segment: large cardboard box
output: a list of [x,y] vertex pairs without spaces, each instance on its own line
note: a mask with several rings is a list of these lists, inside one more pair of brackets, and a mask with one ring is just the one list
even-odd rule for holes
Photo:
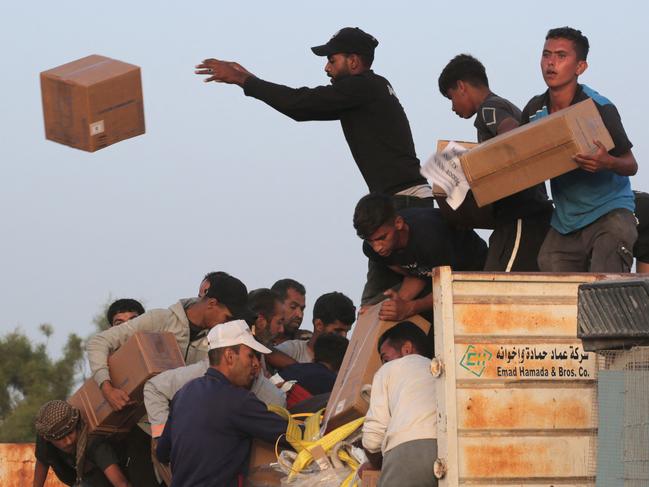
[[73,147],[92,152],[122,140],[143,134],[145,129],[140,67],[98,55],[91,55],[40,73],[42,98],[46,138]]
[[[467,195],[463,203],[454,211],[447,203],[446,200],[447,195],[441,187],[433,185],[433,194],[437,204],[445,220],[456,226],[465,228],[494,229],[496,224],[492,205],[480,207],[477,204],[471,190]],[[454,141],[457,143],[470,150],[478,146],[476,142]],[[450,140],[438,140],[437,145],[437,152],[442,151],[448,144]]]
[[81,410],[82,415],[88,426],[90,434],[108,434],[129,431],[145,413],[143,398],[143,388],[146,381],[161,372],[184,365],[184,360],[174,335],[170,333],[137,332],[126,343],[110,356],[108,362],[112,385],[126,391],[134,403],[120,411],[114,411],[101,392],[94,379],[88,379],[80,389],[69,399],[70,403]]
[[[381,302],[366,311],[358,320],[355,327],[325,411],[324,422],[326,430],[330,431],[335,428],[366,414],[369,405],[367,393],[363,392],[366,385],[371,386],[374,375],[382,364],[377,348],[380,336],[387,330],[396,324],[396,322],[379,320],[379,314]],[[428,334],[432,325],[421,316],[415,316],[408,319]]]
[[572,156],[578,153],[594,153],[597,149],[592,140],[599,140],[609,150],[615,146],[592,99],[588,99],[536,121],[500,135],[481,144],[460,157],[464,171],[478,205],[483,206],[577,168]]

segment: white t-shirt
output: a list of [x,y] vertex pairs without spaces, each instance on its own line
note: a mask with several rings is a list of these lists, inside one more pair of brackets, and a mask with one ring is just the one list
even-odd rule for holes
[[314,357],[308,346],[308,340],[288,340],[274,347],[278,350],[284,353],[300,363],[309,363],[314,361]]
[[375,374],[372,385],[369,409],[363,427],[363,446],[372,453],[380,451],[384,454],[391,449],[405,442],[423,439],[433,439],[437,437],[435,395],[435,380],[430,371],[430,359],[416,354],[412,354],[389,362],[382,366]]

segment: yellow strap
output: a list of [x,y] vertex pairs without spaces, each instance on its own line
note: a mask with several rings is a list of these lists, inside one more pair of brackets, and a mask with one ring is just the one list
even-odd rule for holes
[[[288,423],[286,434],[286,439],[298,453],[297,457],[292,465],[288,480],[290,480],[314,460],[310,450],[315,446],[320,446],[328,453],[334,446],[345,439],[363,424],[365,418],[362,417],[341,426],[328,433],[320,438],[320,426],[323,416],[323,410],[313,413],[304,413],[292,415],[285,409],[274,405],[269,405],[268,409],[286,419]],[[342,485],[346,487],[354,487],[356,482],[351,483],[360,464],[345,451],[341,449],[338,453],[339,458],[352,468],[352,472]],[[303,423],[304,427],[303,432],[296,418],[306,418]]]

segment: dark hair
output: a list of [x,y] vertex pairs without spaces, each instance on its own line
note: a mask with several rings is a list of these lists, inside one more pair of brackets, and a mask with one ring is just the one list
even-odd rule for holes
[[351,299],[342,293],[338,292],[331,292],[321,295],[315,302],[313,308],[313,320],[320,319],[326,325],[333,323],[338,320],[347,325],[351,326],[356,318],[356,309]]
[[321,362],[330,365],[335,371],[339,370],[345,355],[349,341],[344,337],[331,333],[327,333],[319,336],[314,343],[314,362],[318,363]]
[[438,79],[439,90],[443,96],[448,98],[448,90],[457,87],[458,81],[463,81],[477,87],[483,86],[488,88],[489,84],[484,65],[476,58],[468,54],[459,54],[452,59],[445,67],[442,71]]
[[304,296],[306,292],[304,285],[295,280],[288,278],[278,280],[272,285],[271,290],[275,291],[283,302],[287,297],[288,289],[293,289],[300,294]]
[[586,60],[589,52],[589,42],[587,37],[582,34],[580,30],[565,26],[558,28],[550,29],[547,34],[545,39],[567,39],[573,42],[578,60]]
[[233,345],[235,346],[230,346],[212,349],[208,350],[208,357],[210,366],[215,366],[219,365],[224,354],[227,349],[232,349],[237,355],[240,350],[240,345]]
[[252,290],[248,295],[248,305],[255,315],[262,315],[266,320],[270,321],[274,314],[276,303],[281,303],[281,300],[278,294],[273,290],[265,288],[258,288],[260,289]]
[[371,68],[374,58],[374,53],[370,54],[364,53],[365,54],[357,53],[345,53],[346,57],[347,56],[351,54],[354,54],[358,56],[364,68],[369,69]]
[[358,236],[363,239],[369,238],[378,228],[387,223],[393,222],[397,215],[391,196],[378,193],[370,193],[359,200],[354,211],[353,224]]
[[382,334],[379,340],[378,345],[379,354],[382,345],[389,340],[392,347],[399,349],[406,341],[410,341],[418,354],[432,359],[432,351],[430,342],[426,334],[416,325],[409,321],[404,321],[397,324]]
[[135,312],[139,315],[143,314],[145,310],[141,303],[135,299],[127,298],[119,299],[115,301],[108,307],[106,315],[108,322],[108,324],[112,326],[112,322],[115,315],[120,313],[127,312]]

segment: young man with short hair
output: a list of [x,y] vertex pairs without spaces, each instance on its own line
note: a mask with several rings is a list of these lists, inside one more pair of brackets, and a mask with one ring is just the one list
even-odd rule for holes
[[128,298],[123,298],[115,301],[108,307],[106,315],[110,327],[119,325],[144,313],[145,312],[144,308],[140,302],[134,299]]
[[356,318],[356,309],[350,298],[339,292],[331,292],[320,296],[316,301],[313,308],[313,334],[309,340],[288,340],[278,345],[276,349],[286,354],[298,362],[303,363],[314,362],[315,343],[319,336],[326,333],[331,333],[346,337]]
[[204,376],[187,383],[175,396],[172,402],[170,415],[156,449],[158,459],[164,463],[171,463],[173,474],[171,487],[185,487],[211,485],[234,487],[241,484],[242,476],[246,473],[252,439],[257,438],[273,444],[286,433],[287,421],[269,411],[266,406],[248,390],[254,380],[255,372],[256,353],[270,353],[268,349],[255,340],[246,322],[239,320],[213,327],[208,334],[210,366]]
[[[489,240],[489,246],[484,271],[538,271],[537,259],[539,250],[547,233],[553,206],[548,199],[545,184],[541,183],[493,203],[495,226]],[[485,68],[479,60],[467,54],[461,54],[456,56],[446,65],[438,79],[440,93],[452,101],[452,109],[459,117],[467,119],[476,116],[474,123],[477,133],[478,142],[482,142],[520,126],[521,111],[509,101],[493,93],[490,88]]]
[[306,290],[304,285],[293,279],[285,278],[277,281],[271,286],[271,290],[278,294],[283,304],[284,310],[284,331],[281,338],[285,340],[290,339],[295,339],[303,320],[305,305]]
[[113,409],[120,410],[130,402],[129,395],[111,383],[108,367],[108,356],[120,347],[134,334],[139,331],[170,332],[174,334],[182,353],[186,364],[190,364],[201,361],[207,354],[206,334],[211,328],[232,318],[247,314],[247,289],[241,281],[224,272],[217,272],[210,279],[210,285],[205,295],[201,298],[182,299],[176,304],[167,309],[151,310],[118,326],[110,328],[95,335],[88,342],[86,347],[92,375],[101,389],[104,396]]
[[636,222],[633,213],[635,207],[629,177],[637,173],[638,165],[631,150],[632,145],[627,136],[616,108],[610,101],[589,87],[578,83],[578,78],[588,67],[587,58],[589,47],[588,39],[578,30],[568,27],[548,30],[540,63],[544,81],[548,87],[546,92],[531,99],[523,110],[522,124],[532,122],[589,98],[593,100],[614,143],[614,148],[608,152],[600,141],[593,141],[597,148],[594,153],[574,155],[574,159],[579,168],[551,179],[551,188],[555,209],[552,216],[551,227],[541,248],[538,261],[541,272],[629,272],[633,261],[632,249],[637,238]]
[[431,273],[435,266],[449,266],[458,271],[478,271],[483,269],[487,250],[485,242],[472,230],[457,229],[448,225],[436,208],[413,208],[396,211],[390,197],[382,194],[370,194],[363,197],[358,203],[354,212],[353,223],[358,236],[364,240],[363,251],[370,259],[402,275],[403,279],[399,290],[389,289],[384,292],[385,300],[382,305],[379,316],[383,320],[398,321],[423,312],[432,315]]
[[60,481],[68,486],[79,485],[91,487],[130,487],[130,484],[122,472],[115,451],[106,440],[98,438],[89,438],[79,410],[62,400],[54,400],[46,403],[41,407],[35,420],[37,434],[35,452],[35,466],[33,487],[44,487],[49,469],[52,468]]
[[376,469],[382,463],[378,487],[400,486],[407,487],[437,486],[437,481],[431,473],[437,454],[437,429],[435,399],[435,379],[430,372],[431,349],[425,333],[412,322],[404,321],[399,323],[385,332],[380,338],[378,349],[384,364],[376,373],[373,379],[369,407],[363,427],[362,443],[372,464]]

